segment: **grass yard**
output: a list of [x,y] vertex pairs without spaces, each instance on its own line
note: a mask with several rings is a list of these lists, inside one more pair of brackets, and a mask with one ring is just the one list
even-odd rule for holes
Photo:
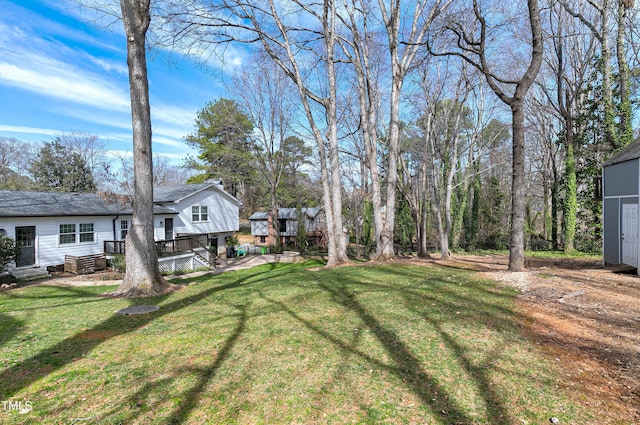
[[[522,334],[524,324],[515,307],[515,291],[478,278],[474,272],[436,266],[424,267],[393,263],[313,270],[319,263],[309,262],[302,264],[280,264],[192,279],[184,289],[166,296],[136,300],[119,300],[99,296],[113,287],[56,287],[36,286],[0,293],[0,416],[1,424],[277,424],[281,423],[328,424],[542,424],[557,416],[561,424],[582,424],[591,421],[591,415],[568,398],[557,381],[557,369]],[[147,315],[123,316],[113,312],[136,303],[158,305],[160,309]]]

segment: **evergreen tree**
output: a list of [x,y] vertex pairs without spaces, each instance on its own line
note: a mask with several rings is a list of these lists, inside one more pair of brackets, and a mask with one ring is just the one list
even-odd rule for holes
[[233,195],[242,200],[246,191],[245,186],[255,177],[254,146],[251,136],[253,125],[238,103],[232,100],[222,98],[214,102],[210,102],[198,112],[195,122],[195,132],[185,137],[185,142],[199,152],[197,158],[188,158],[187,166],[201,172],[188,180],[192,183],[202,182],[212,178],[221,179],[226,189]]
[[64,145],[58,137],[54,141],[45,143],[40,150],[37,158],[31,163],[30,170],[33,181],[33,189],[43,191],[80,192],[93,192],[97,189],[91,170],[81,155],[68,146]]

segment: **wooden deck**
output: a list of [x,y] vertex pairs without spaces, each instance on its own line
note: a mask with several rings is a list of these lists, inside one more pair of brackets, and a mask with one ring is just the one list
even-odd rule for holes
[[[160,257],[173,255],[177,253],[193,251],[196,248],[209,248],[211,239],[208,234],[199,234],[201,235],[184,236],[169,240],[156,241],[155,243],[156,251]],[[121,240],[122,241],[104,241],[104,251],[105,255],[110,255],[125,254],[125,241]]]

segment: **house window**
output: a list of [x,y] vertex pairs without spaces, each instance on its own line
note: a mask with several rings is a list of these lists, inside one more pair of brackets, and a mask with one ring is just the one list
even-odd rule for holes
[[59,245],[82,243],[88,243],[95,242],[95,238],[94,223],[65,223],[59,225]]
[[260,243],[266,243],[266,236],[260,236]]
[[280,234],[288,232],[287,231],[287,220],[285,219],[280,219],[278,220],[279,224],[279,232]]
[[120,225],[120,239],[124,241],[128,232],[129,224],[128,220],[121,220]]
[[74,244],[76,241],[76,224],[60,224],[59,229],[60,229],[59,236],[59,245],[68,244]]
[[206,206],[192,206],[192,221],[195,222],[203,222],[208,221],[208,207]]
[[82,243],[90,242],[94,242],[94,224],[92,223],[83,223],[79,224],[79,242]]

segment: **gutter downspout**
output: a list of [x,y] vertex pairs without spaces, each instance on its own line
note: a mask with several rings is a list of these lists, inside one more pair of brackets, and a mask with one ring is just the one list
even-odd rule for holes
[[116,221],[119,217],[119,215],[116,215],[112,222],[113,238],[114,242],[115,241],[117,240],[116,233]]

